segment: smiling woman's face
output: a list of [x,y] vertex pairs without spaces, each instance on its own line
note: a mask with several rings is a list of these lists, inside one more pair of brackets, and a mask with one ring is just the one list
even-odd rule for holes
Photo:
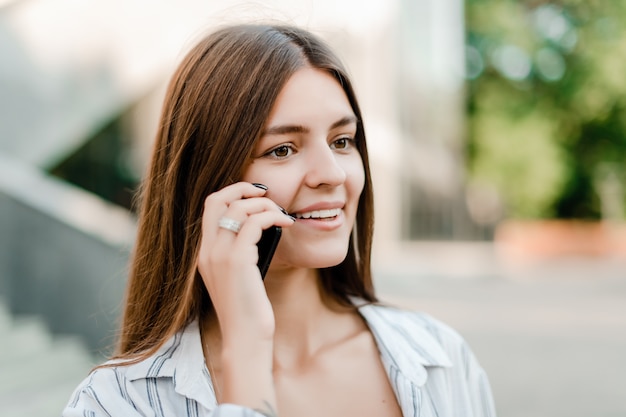
[[273,107],[261,137],[253,153],[253,160],[244,173],[243,180],[264,184],[270,188],[266,195],[298,219],[293,226],[285,229],[270,270],[295,267],[318,268],[333,266],[342,262],[346,255],[365,178],[363,163],[354,141],[358,123],[346,95],[336,79],[325,71],[306,67],[297,71],[288,81],[280,93]]

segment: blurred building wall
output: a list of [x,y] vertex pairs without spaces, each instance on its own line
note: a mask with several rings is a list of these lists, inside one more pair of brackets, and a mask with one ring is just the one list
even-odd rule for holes
[[[47,173],[51,168],[80,149],[91,136],[113,120],[122,118],[130,139],[124,159],[140,177],[146,165],[158,118],[165,85],[180,57],[202,33],[219,24],[242,20],[277,19],[307,27],[326,39],[344,59],[353,77],[363,110],[376,192],[376,261],[381,265],[397,261],[393,255],[408,241],[423,239],[481,238],[465,216],[462,159],[463,137],[463,4],[461,0],[397,1],[269,1],[262,4],[237,1],[207,2],[193,0],[152,2],[145,0],[78,3],[70,0],[29,0],[0,4],[0,51],[7,59],[0,61],[0,118],[0,157],[7,177],[0,195],[2,265],[0,290],[16,313],[37,313],[47,316],[51,327],[59,331],[80,331],[95,348],[113,328],[125,280],[125,268],[134,230],[133,217],[89,192],[62,184]],[[115,211],[124,239],[108,241],[101,229],[91,230],[94,224],[107,225]],[[68,194],[70,203],[58,205]]]
[[127,260],[134,238],[134,222],[129,213],[73,186],[43,174],[34,167],[0,156],[0,298],[14,314],[39,315],[55,334],[79,334],[94,353],[107,353],[114,343],[125,283]]

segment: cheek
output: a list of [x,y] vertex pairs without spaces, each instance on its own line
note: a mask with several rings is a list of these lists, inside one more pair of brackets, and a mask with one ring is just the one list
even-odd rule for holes
[[365,172],[362,160],[359,156],[351,160],[349,164],[345,167],[349,184],[349,191],[356,197],[360,196],[364,188],[365,182]]
[[260,183],[267,186],[270,190],[274,188],[279,176],[275,172],[275,170],[270,169],[261,161],[253,161],[245,170],[241,180],[246,182],[255,183]]
[[284,169],[277,169],[267,166],[260,162],[252,162],[245,171],[242,177],[242,181],[253,183],[260,183],[265,185],[269,188],[266,196],[278,204],[284,207],[289,204],[296,192],[298,187],[297,174]]

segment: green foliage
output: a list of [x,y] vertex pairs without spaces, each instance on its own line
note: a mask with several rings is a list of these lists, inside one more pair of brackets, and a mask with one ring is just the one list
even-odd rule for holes
[[[546,1],[468,0],[466,4],[467,41],[468,113],[469,132],[468,159],[470,181],[495,186],[506,202],[509,216],[520,217],[599,218],[606,210],[606,195],[600,191],[610,182],[623,187],[626,181],[626,30],[622,22],[626,22],[626,2],[609,2],[576,0]],[[620,193],[620,206],[624,208],[624,192]]]

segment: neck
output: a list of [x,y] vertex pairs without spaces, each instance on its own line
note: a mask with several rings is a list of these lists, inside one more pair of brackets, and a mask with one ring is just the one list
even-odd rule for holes
[[314,269],[300,269],[287,271],[279,271],[267,276],[266,283],[266,290],[273,307],[276,325],[274,341],[274,363],[277,368],[294,368],[305,362],[326,346],[343,337],[345,320],[354,320],[353,315],[345,313],[352,310],[340,306],[335,300],[323,293],[319,279],[319,271]]
[[[279,370],[297,370],[303,367],[320,352],[352,336],[365,328],[363,321],[354,309],[341,306],[334,299],[324,294],[319,281],[319,272],[315,269],[296,269],[292,270],[270,271],[265,280],[266,290],[274,311],[275,322],[274,349],[274,369]],[[221,337],[218,324],[214,316],[210,316],[207,322],[205,343],[209,351],[218,351],[221,344]]]
[[318,271],[313,269],[297,269],[299,270],[282,271],[269,275],[266,281],[266,289],[273,308],[276,323],[275,338],[275,344],[279,345],[285,343],[292,344],[308,341],[317,331],[321,321],[331,312],[332,301],[323,295],[319,284]]

